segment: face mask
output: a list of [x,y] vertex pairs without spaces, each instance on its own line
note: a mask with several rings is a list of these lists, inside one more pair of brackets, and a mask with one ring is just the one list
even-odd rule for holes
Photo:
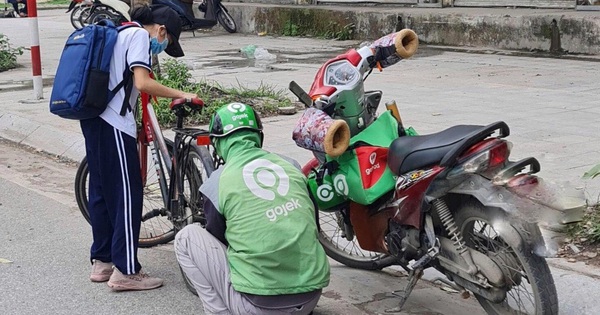
[[159,43],[157,37],[152,37],[150,41],[150,45],[151,51],[152,54],[157,55],[164,51],[167,47],[169,42],[168,43],[168,38],[166,38],[161,42]]

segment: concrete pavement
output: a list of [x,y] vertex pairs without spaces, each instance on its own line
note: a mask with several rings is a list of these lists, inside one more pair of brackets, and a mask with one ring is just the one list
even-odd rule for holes
[[[398,103],[405,122],[423,134],[439,131],[454,124],[485,124],[499,120],[505,120],[512,129],[510,139],[514,142],[513,157],[520,158],[531,155],[539,159],[542,165],[542,177],[554,181],[565,180],[584,192],[591,203],[597,201],[600,195],[600,180],[582,181],[580,176],[595,164],[600,163],[599,116],[597,93],[598,66],[595,62],[541,58],[522,58],[493,54],[465,54],[424,48],[414,58],[403,62],[380,73],[374,72],[366,82],[366,88],[384,90],[384,101],[394,99]],[[186,55],[182,60],[188,64],[196,80],[213,80],[225,86],[240,85],[254,87],[264,83],[285,91],[290,80],[294,80],[307,90],[320,64],[327,59],[349,48],[358,46],[360,42],[230,34],[218,29],[213,31],[182,34],[181,42]],[[33,92],[21,84],[31,82],[30,58],[27,52],[17,60],[24,67],[0,73],[0,89],[3,93],[0,102],[0,136],[8,139],[75,160],[80,160],[84,153],[78,122],[61,119],[48,113],[47,102],[51,86],[44,88],[45,100],[32,100]],[[72,31],[67,15],[60,10],[40,11],[39,25],[43,76],[51,83],[65,39]],[[304,162],[310,158],[310,153],[295,146],[289,137],[298,116],[282,116],[267,119],[266,147],[282,148]],[[0,19],[0,27],[10,40],[12,45],[29,47],[28,19]],[[238,53],[239,49],[250,44],[261,46],[278,55],[275,63],[257,64]]]
[[[505,120],[511,128],[514,159],[534,155],[542,164],[541,176],[550,181],[568,181],[567,187],[575,187],[593,203],[600,197],[600,180],[582,181],[581,174],[600,161],[600,110],[598,106],[597,78],[600,71],[595,62],[586,61],[515,57],[492,54],[468,54],[422,48],[413,59],[405,61],[380,73],[373,72],[366,83],[366,89],[381,89],[384,93],[384,101],[395,99],[400,107],[403,120],[422,134],[432,133],[457,124],[485,124],[499,120]],[[194,78],[212,80],[226,86],[244,85],[250,87],[267,84],[279,89],[285,89],[290,80],[295,80],[307,90],[321,62],[360,43],[356,41],[338,41],[268,36],[260,37],[216,31],[182,35],[182,46],[187,55],[182,59],[192,68]],[[77,122],[64,120],[48,113],[49,86],[44,89],[45,100],[32,100],[33,90],[21,86],[30,79],[30,58],[27,53],[18,60],[23,67],[0,74],[0,137],[77,161],[84,156],[83,141]],[[576,291],[584,283],[589,292],[600,292],[597,277],[586,273],[585,266],[574,266],[572,271],[558,263],[553,272],[558,278],[561,305],[573,311],[565,314],[595,314],[593,295],[584,296]],[[65,39],[72,30],[66,14],[61,10],[40,11],[40,35],[44,78],[52,79]],[[291,139],[291,131],[298,117],[297,115],[265,118],[265,148],[292,156],[303,163],[310,159],[310,153],[295,146]],[[0,19],[0,28],[15,46],[29,46],[28,20],[24,19]],[[238,53],[239,49],[250,44],[258,45],[277,55],[277,62],[266,65],[257,64]],[[347,295],[357,294],[350,286]],[[564,279],[575,278],[577,285]]]

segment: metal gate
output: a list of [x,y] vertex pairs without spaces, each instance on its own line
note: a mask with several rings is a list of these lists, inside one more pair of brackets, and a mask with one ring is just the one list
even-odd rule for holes
[[459,7],[524,7],[547,8],[574,8],[576,5],[576,0],[454,0],[454,6]]

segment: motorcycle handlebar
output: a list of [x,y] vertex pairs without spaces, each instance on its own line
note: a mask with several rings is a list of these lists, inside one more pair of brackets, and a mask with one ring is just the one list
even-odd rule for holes
[[404,29],[398,32],[392,33],[378,39],[369,46],[373,52],[373,53],[377,67],[384,68],[392,65],[403,59],[411,58],[416,52],[419,44],[418,37],[415,32],[409,29]]

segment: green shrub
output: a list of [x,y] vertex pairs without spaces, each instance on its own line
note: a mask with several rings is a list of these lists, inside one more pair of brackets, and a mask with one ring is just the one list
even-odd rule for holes
[[[228,88],[222,86],[215,82],[211,82],[204,80],[197,82],[193,79],[191,74],[186,65],[182,62],[175,59],[168,59],[161,64],[161,75],[157,77],[157,80],[166,86],[195,93],[204,101],[205,107],[201,113],[192,115],[185,123],[189,125],[202,124],[207,124],[210,118],[219,107],[232,102],[240,102],[254,107],[262,117],[271,116],[276,114],[279,107],[292,105],[291,101],[286,97],[283,90],[279,90],[269,85],[261,84],[258,88],[254,89],[242,86],[238,81],[237,86]],[[164,126],[173,126],[177,120],[169,108],[170,99],[160,98],[155,110],[159,123]]]
[[600,206],[596,204],[596,206],[588,208],[585,212],[582,221],[579,222],[568,227],[568,233],[572,238],[577,239],[584,239],[587,241],[584,243],[595,244],[600,244]]
[[10,44],[8,38],[4,34],[0,34],[0,72],[8,70],[17,67],[17,56],[23,54],[23,48],[21,47],[13,48]]
[[[581,239],[585,239],[587,243],[596,244],[600,244],[600,204],[596,204],[585,211],[582,221],[570,226],[569,225],[568,234],[574,238]],[[600,175],[600,164],[598,164],[584,174],[582,178],[592,179]]]

